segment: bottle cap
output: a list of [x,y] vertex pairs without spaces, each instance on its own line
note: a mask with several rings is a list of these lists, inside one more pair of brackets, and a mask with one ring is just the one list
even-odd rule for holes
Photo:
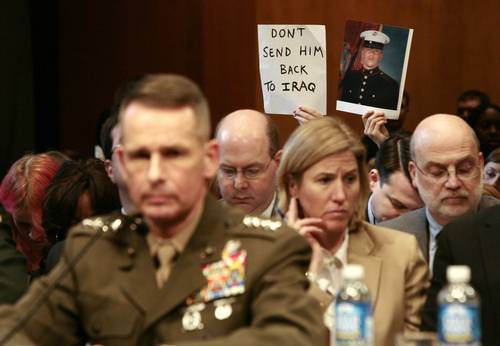
[[355,264],[347,264],[349,265],[345,265],[342,271],[343,278],[347,280],[359,280],[363,279],[364,275],[364,269],[361,265]]
[[447,278],[448,282],[453,283],[464,283],[469,282],[470,278],[470,269],[468,266],[462,265],[452,265],[447,267]]

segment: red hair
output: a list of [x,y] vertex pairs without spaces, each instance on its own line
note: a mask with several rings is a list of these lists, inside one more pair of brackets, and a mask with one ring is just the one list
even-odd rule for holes
[[[41,154],[29,154],[24,156],[13,164],[4,178],[0,186],[0,201],[11,216],[14,222],[12,222],[12,234],[13,238],[16,242],[18,250],[22,252],[26,257],[28,262],[28,268],[29,272],[38,270],[43,253],[44,248],[47,243],[47,238],[44,230],[41,224],[42,214],[42,203],[46,188],[54,175],[65,158],[62,154],[55,152],[49,152]],[[15,215],[23,212],[30,215],[32,226],[29,233],[21,232],[16,225]]]

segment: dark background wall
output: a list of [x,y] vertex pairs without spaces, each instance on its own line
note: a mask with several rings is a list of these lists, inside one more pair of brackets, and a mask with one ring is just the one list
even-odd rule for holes
[[[177,72],[191,77],[201,85],[210,100],[214,122],[230,111],[245,107],[262,109],[257,46],[257,24],[325,24],[327,30],[328,92],[328,112],[345,120],[361,133],[362,124],[359,116],[335,112],[337,74],[345,20],[352,19],[415,28],[405,88],[411,93],[411,110],[406,126],[410,130],[425,116],[439,112],[454,113],[456,97],[465,89],[476,88],[487,92],[495,103],[500,102],[498,31],[500,2],[496,0],[469,1],[465,0],[387,0],[383,2],[362,0],[239,0],[112,0],[108,1],[82,0],[43,2],[32,0],[5,0],[0,9],[0,31],[3,47],[0,57],[2,135],[0,139],[2,167],[9,165],[26,150],[69,149],[88,155],[92,154],[99,114],[111,104],[115,88],[125,79],[148,72]],[[287,116],[273,116],[279,124],[283,139],[298,125]]]

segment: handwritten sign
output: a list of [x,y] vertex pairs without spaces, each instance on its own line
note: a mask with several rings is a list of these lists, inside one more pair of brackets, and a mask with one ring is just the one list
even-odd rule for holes
[[272,114],[291,114],[299,106],[308,106],[316,109],[322,114],[326,114],[326,37],[324,25],[258,25],[259,57],[261,84],[263,95],[265,112]]

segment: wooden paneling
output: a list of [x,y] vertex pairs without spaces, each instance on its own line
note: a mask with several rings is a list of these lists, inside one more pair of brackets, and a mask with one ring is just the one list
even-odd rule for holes
[[[328,93],[328,113],[342,118],[358,131],[362,131],[360,116],[335,112],[336,89],[339,58],[345,21],[349,19],[369,21],[415,28],[406,84],[406,89],[411,93],[411,105],[406,127],[411,130],[424,117],[437,112],[454,113],[456,97],[465,89],[477,88],[488,92],[494,101],[500,102],[499,72],[500,48],[498,44],[498,26],[500,1],[488,0],[472,2],[464,0],[387,0],[383,2],[360,0],[239,0],[206,0],[84,1],[59,1],[59,107],[62,129],[61,146],[88,152],[94,141],[93,134],[98,113],[109,105],[115,87],[124,79],[146,72],[175,72],[187,75],[199,82],[210,101],[214,123],[224,115],[238,108],[263,109],[258,66],[257,35],[256,25],[270,23],[325,24],[327,29]],[[273,116],[278,123],[283,140],[298,125],[291,117]]]
[[76,150],[84,154],[92,154],[94,137],[98,114],[107,108],[112,101],[114,92],[118,85],[125,80],[144,73],[171,72],[187,75],[200,83],[202,78],[202,26],[201,3],[195,0],[101,1],[59,1],[59,106],[62,122],[62,147]]

